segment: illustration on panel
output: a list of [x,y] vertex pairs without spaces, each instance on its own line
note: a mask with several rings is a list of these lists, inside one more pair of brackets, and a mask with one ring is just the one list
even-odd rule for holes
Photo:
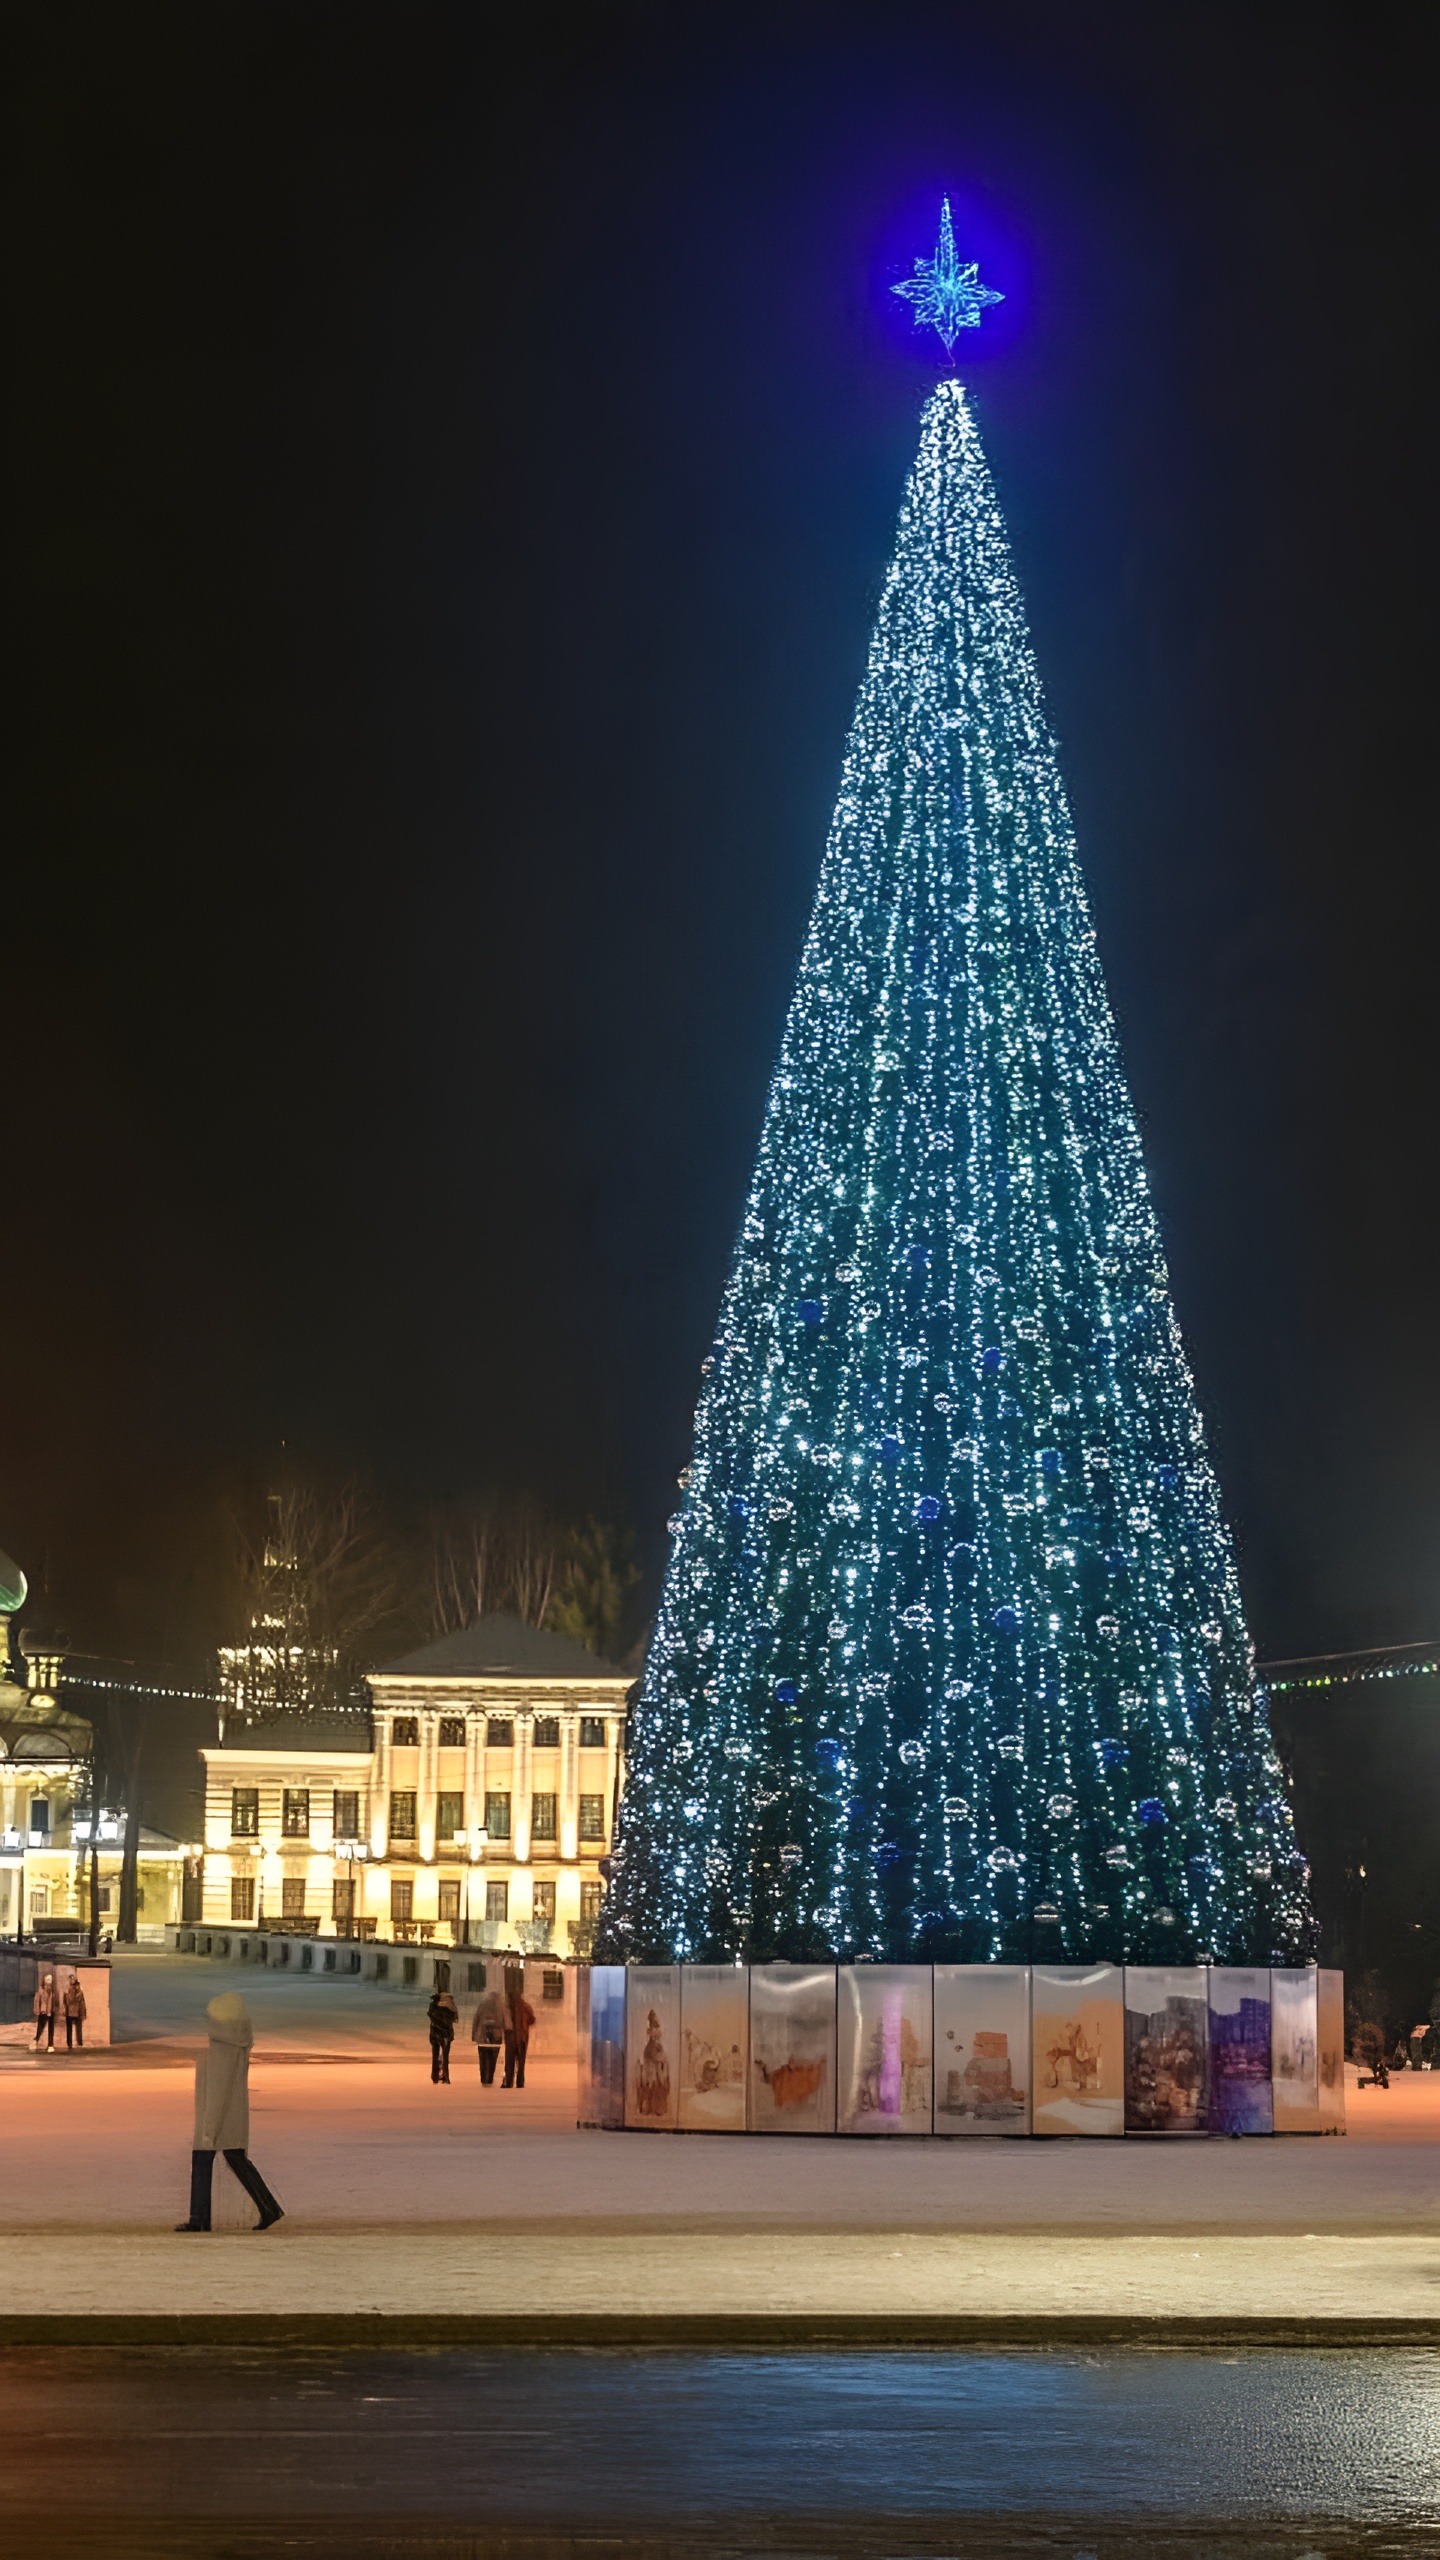
[[1125,2022],[1125,2127],[1128,2132],[1197,2133],[1206,2130],[1209,2047],[1207,1980],[1204,1968],[1126,1968],[1124,1976]]
[[1209,2126],[1212,2133],[1268,2134],[1272,2132],[1270,1975],[1267,1970],[1244,1968],[1211,1968],[1209,1975],[1210,2033],[1210,2093]]
[[1273,2128],[1278,2133],[1314,2133],[1320,2130],[1317,1970],[1311,1969],[1272,1969],[1270,1979],[1271,2001],[1271,2061]]
[[784,1964],[750,1968],[749,2130],[812,2133],[835,2131],[835,1969]]
[[839,2131],[857,2134],[930,2133],[932,2116],[932,1992],[930,1967],[875,1965],[839,1968],[837,1984]]
[[1030,1996],[1028,1967],[983,1965],[937,1965],[934,1969],[935,2132],[942,2134],[1023,2135],[1029,2131],[1029,2066]]
[[1121,1971],[1117,1966],[1099,1964],[1088,1966],[1033,1966],[1031,2061],[1034,2086],[1031,2127],[1036,2134],[1121,2135],[1124,2128],[1124,2033]]
[[625,2094],[625,1972],[623,1966],[582,1967],[577,1984],[577,2034],[579,2051],[581,2123],[611,2129],[623,2126]]
[[743,1967],[686,1966],[681,1968],[679,2125],[688,2130],[744,2131],[746,2122],[746,2067],[748,2043],[748,1985]]
[[627,2004],[627,2068],[625,2121],[628,2129],[673,2130],[677,2123],[677,2059],[679,2050],[680,2004],[679,1967],[629,1967],[626,1976]]
[[1319,2108],[1321,2131],[1344,2130],[1345,2120],[1345,2029],[1343,1973],[1322,1967],[1317,1974],[1317,2040],[1319,2063]]

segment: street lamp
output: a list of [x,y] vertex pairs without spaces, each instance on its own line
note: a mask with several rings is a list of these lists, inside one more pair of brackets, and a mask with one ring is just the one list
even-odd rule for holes
[[462,1943],[469,1947],[471,1924],[470,1889],[472,1868],[478,1863],[482,1863],[488,1842],[488,1830],[482,1826],[456,1832],[454,1838],[457,1845],[468,1846],[469,1853],[465,1869],[464,1896],[464,1910],[462,1928]]
[[355,1866],[357,1859],[363,1862],[369,1855],[368,1846],[357,1838],[342,1838],[333,1843],[334,1854],[345,1858],[348,1863],[347,1897],[349,1934],[358,1937],[358,1917],[356,1903]]

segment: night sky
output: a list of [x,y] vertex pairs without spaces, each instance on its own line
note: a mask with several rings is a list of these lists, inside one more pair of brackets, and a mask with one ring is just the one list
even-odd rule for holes
[[20,582],[3,957],[6,1156],[0,1531],[78,1642],[176,1658],[206,1638],[219,1510],[281,1464],[363,1473],[400,1513],[490,1485],[626,1517],[656,1561],[816,875],[848,717],[934,358],[887,287],[932,247],[940,192],[1006,305],[967,364],[1029,606],[1186,1332],[1263,1655],[1440,1634],[1440,1319],[1429,1235],[1436,1179],[1433,104],[1421,8],[745,6],[494,7],[283,3],[35,12],[9,51],[12,498]]

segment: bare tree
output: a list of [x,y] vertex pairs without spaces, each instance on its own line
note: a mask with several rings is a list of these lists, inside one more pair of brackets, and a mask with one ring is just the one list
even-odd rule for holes
[[504,1610],[535,1626],[545,1623],[568,1547],[569,1532],[538,1503],[526,1497],[509,1501],[485,1498],[434,1516],[431,1525],[431,1634],[438,1637],[469,1626],[484,1615]]
[[630,1532],[592,1517],[577,1525],[567,1524],[529,1497],[510,1500],[484,1499],[432,1518],[430,1580],[431,1634],[438,1637],[466,1627],[490,1612],[505,1611],[534,1626],[547,1626],[571,1636],[599,1654],[614,1657],[621,1646],[628,1596],[641,1576]]
[[332,1714],[356,1703],[361,1671],[400,1608],[400,1571],[397,1556],[353,1483],[327,1497],[310,1485],[294,1484],[269,1496],[263,1537],[256,1539],[239,1527],[233,1640],[219,1649],[224,1718],[264,1723],[282,1715]]

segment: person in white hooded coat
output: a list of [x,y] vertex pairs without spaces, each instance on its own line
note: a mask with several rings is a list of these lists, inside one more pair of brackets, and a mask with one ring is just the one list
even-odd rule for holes
[[197,2062],[189,2219],[176,2228],[183,2232],[210,2231],[214,2155],[221,2150],[229,2167],[260,2213],[256,2229],[266,2230],[282,2217],[282,2210],[248,2156],[248,2072],[253,2033],[244,2001],[237,1992],[218,1994],[207,2006],[209,2043]]

